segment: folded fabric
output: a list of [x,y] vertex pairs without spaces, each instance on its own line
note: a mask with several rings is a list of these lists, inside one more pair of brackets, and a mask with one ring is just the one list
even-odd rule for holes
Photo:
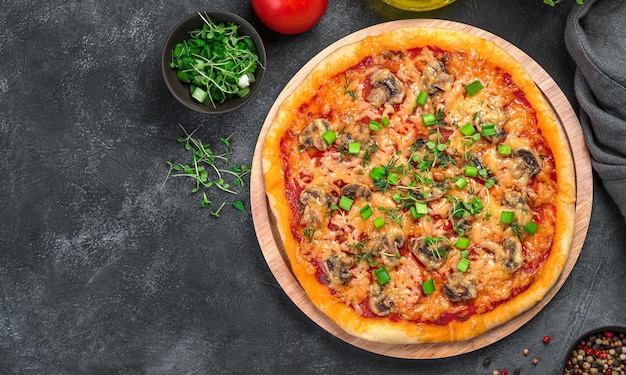
[[618,206],[622,214],[626,219],[626,0],[586,0],[582,6],[575,5],[567,21],[565,33],[566,47],[577,65],[575,76],[575,93],[580,105],[579,116],[585,138],[592,160],[592,166],[605,187]]

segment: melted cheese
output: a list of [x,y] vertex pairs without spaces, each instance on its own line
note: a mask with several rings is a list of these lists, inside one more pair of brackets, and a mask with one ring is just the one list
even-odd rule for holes
[[[303,189],[318,189],[332,195],[338,205],[342,186],[353,183],[367,185],[371,191],[370,198],[356,197],[350,209],[319,210],[324,220],[311,237],[304,235],[305,227],[293,222],[293,231],[301,234],[299,256],[311,274],[320,272],[318,265],[334,253],[344,253],[354,258],[354,264],[349,270],[351,277],[348,283],[327,283],[336,298],[364,316],[371,316],[367,302],[370,297],[370,284],[379,282],[374,271],[385,266],[390,280],[381,289],[395,319],[436,323],[451,316],[455,319],[466,319],[468,314],[488,312],[531,284],[535,274],[547,257],[553,236],[554,210],[552,204],[556,192],[553,161],[545,141],[537,129],[534,111],[504,73],[482,61],[478,56],[424,49],[419,51],[387,52],[367,60],[328,80],[310,101],[302,105],[294,116],[293,131],[285,134],[283,151],[287,166],[285,180]],[[403,85],[406,97],[401,104],[376,106],[367,101],[370,74],[381,67],[390,70]],[[451,302],[446,296],[444,286],[461,258],[461,250],[453,246],[461,235],[470,239],[470,268],[463,276],[475,291],[473,298],[462,302]],[[327,119],[338,138],[328,150],[305,149],[298,143],[298,134],[309,122],[319,118]],[[408,244],[414,238],[443,238],[447,249],[443,266],[430,272],[411,252]],[[429,89],[423,85],[423,69],[429,62],[446,59],[445,69],[454,79],[447,91],[435,90],[423,108],[415,102],[420,91]],[[504,139],[493,143],[483,137],[474,141],[463,135],[459,129],[468,122],[480,129],[476,119],[479,112],[482,118],[499,118],[504,112],[508,118],[503,125]],[[517,271],[510,273],[505,270],[488,244],[501,244],[507,237],[521,236],[524,262]],[[497,144],[506,144],[512,149],[540,149],[543,155],[541,172],[531,176],[521,159],[498,153]],[[370,174],[374,167],[397,166],[398,182],[386,190],[376,186]],[[459,203],[468,203],[477,198],[483,207],[464,218],[469,227],[462,231],[456,227],[453,212]],[[517,192],[527,201],[531,213],[526,215],[502,201],[505,192]],[[414,202],[404,199],[411,190],[416,192],[413,198],[427,203],[429,214],[414,220],[408,206]],[[464,177],[463,169],[478,159],[490,174],[482,178]],[[440,125],[425,126],[422,114],[435,114],[439,111],[444,115]],[[468,95],[464,86],[479,79],[485,88],[473,97]],[[403,236],[397,249],[384,228],[397,227]],[[514,211],[516,218],[516,227],[499,222],[502,211]],[[533,237],[521,230],[531,216],[540,227]],[[425,200],[421,193],[434,194],[438,185],[446,182],[448,187],[439,198]],[[390,125],[378,131],[369,131],[369,120],[380,121],[387,117]],[[359,156],[345,153],[349,140],[362,142]],[[422,282],[431,279],[435,281],[435,292],[429,295],[422,293]],[[437,157],[425,142],[447,145]],[[384,238],[392,245],[381,250],[372,245]],[[359,211],[369,205],[374,214],[365,220]],[[461,176],[469,183],[462,189],[454,184]],[[381,229],[374,225],[375,218],[382,218],[385,223]],[[492,178],[494,187],[485,187],[485,178]],[[412,147],[419,138],[421,147],[418,152]],[[383,263],[383,256],[393,255],[397,261],[392,258]],[[349,95],[349,91],[356,93],[356,99]],[[398,250],[398,255],[385,253]]]

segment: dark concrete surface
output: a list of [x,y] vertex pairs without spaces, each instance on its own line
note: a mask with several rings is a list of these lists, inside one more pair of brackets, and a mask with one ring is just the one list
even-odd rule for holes
[[[323,20],[309,32],[294,36],[277,35],[260,24],[247,0],[176,1],[0,0],[0,374],[239,374],[243,373],[338,374],[490,374],[495,369],[521,369],[522,374],[557,374],[568,346],[583,331],[602,325],[625,324],[626,237],[621,217],[597,180],[590,228],[581,256],[566,284],[544,310],[515,333],[485,348],[452,358],[432,360],[402,360],[369,353],[339,340],[318,327],[292,303],[278,285],[263,258],[253,228],[247,189],[235,197],[213,191],[211,208],[228,201],[219,219],[200,207],[199,197],[191,194],[190,180],[171,179],[160,189],[167,172],[167,161],[184,161],[186,153],[175,139],[182,134],[179,123],[190,129],[204,123],[197,136],[219,148],[219,138],[232,135],[231,163],[250,165],[258,133],[269,108],[291,76],[324,47],[356,30],[389,20],[414,17],[450,19],[480,27],[514,43],[545,68],[577,108],[573,91],[574,64],[565,50],[563,38],[565,19],[575,0],[564,0],[553,9],[538,0],[460,0],[444,9],[419,14],[396,11],[373,0],[331,0]],[[170,29],[183,17],[209,7],[238,13],[259,29],[268,51],[267,73],[261,88],[248,106],[228,114],[209,116],[195,113],[182,106],[168,92],[160,73],[160,50]],[[229,205],[233,199],[242,199],[249,210],[240,213]],[[542,344],[543,335],[551,335],[551,344]],[[485,357],[491,358],[491,366],[482,366]],[[525,347],[532,353],[526,358],[521,352]]]

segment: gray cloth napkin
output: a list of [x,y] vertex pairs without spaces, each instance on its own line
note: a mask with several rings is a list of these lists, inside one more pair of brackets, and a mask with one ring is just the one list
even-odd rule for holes
[[585,0],[583,6],[575,5],[568,19],[565,32],[565,40],[567,48],[577,65],[575,77],[575,93],[580,105],[580,118],[585,138],[592,160],[592,166],[608,192],[619,207],[622,214],[626,219],[626,0]]

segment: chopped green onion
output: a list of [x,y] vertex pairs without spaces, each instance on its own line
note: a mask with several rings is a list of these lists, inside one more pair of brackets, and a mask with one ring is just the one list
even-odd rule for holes
[[533,221],[529,221],[524,227],[525,231],[532,235],[534,235],[538,229],[539,227]]
[[501,214],[500,218],[500,222],[506,224],[512,224],[514,220],[515,216],[514,212],[508,211],[502,211]]
[[468,165],[465,169],[464,171],[464,175],[468,177],[477,177],[478,173],[478,169],[476,166],[472,165]]
[[457,264],[457,269],[462,272],[467,272],[468,268],[469,270],[470,260],[466,258],[461,258]]
[[468,181],[464,178],[460,177],[460,179],[459,177],[455,183],[455,184],[459,189],[463,189],[464,188],[468,185]]
[[325,140],[328,145],[330,145],[335,141],[337,137],[334,131],[333,131],[329,129],[323,133],[321,137]]
[[386,173],[384,167],[374,167],[370,172],[370,177],[375,180],[380,180],[384,178]]
[[370,130],[374,131],[378,131],[382,130],[382,124],[374,120],[370,120],[369,125]]
[[348,144],[348,154],[355,155],[359,154],[361,149],[361,143],[359,142],[352,142]]
[[494,124],[484,124],[486,125],[482,125],[481,131],[484,136],[489,137],[497,135],[497,132]]
[[429,279],[429,280],[423,282],[421,286],[422,286],[422,290],[425,295],[427,295],[432,294],[435,290],[434,281],[433,279]]
[[468,122],[464,126],[460,128],[461,133],[468,137],[474,135],[476,132],[476,130],[472,124]]
[[457,248],[462,249],[466,249],[468,248],[470,244],[470,240],[468,238],[464,237],[459,237],[456,242],[455,245]]
[[390,125],[390,121],[388,117],[387,116],[383,116],[381,120],[382,124],[384,127],[388,127]]
[[338,206],[342,209],[346,211],[349,211],[352,206],[352,205],[354,202],[354,200],[345,196],[341,196]]
[[422,91],[420,91],[415,102],[421,106],[424,106],[426,103],[428,99],[428,95],[426,92]]
[[365,206],[359,210],[359,212],[363,220],[366,220],[373,215],[373,211],[370,205],[369,204],[365,204],[367,205]]
[[469,250],[465,249],[461,251],[461,257],[464,258],[468,258],[469,256]]
[[381,266],[381,267],[375,270],[374,272],[377,278],[380,285],[382,286],[386,284],[390,281],[390,277],[388,273],[385,268]]
[[511,154],[511,146],[509,145],[498,145],[498,152],[501,156],[502,155],[506,156]]
[[387,181],[388,183],[393,185],[397,184],[399,179],[399,175],[395,173],[391,172],[387,175]]
[[373,220],[373,225],[374,223],[375,228],[380,228],[385,225],[385,223],[384,218],[380,217],[377,217],[377,218]]
[[426,114],[424,114],[422,115],[422,119],[424,123],[425,126],[429,126],[433,125],[436,121],[436,118],[434,114],[430,113]]
[[477,93],[484,88],[484,87],[480,81],[478,80],[475,81],[465,86],[465,88],[467,92],[470,96],[474,96]]
[[191,97],[202,104],[207,97],[207,92],[201,88],[200,87],[196,87],[193,92]]
[[428,214],[428,207],[426,203],[420,202],[416,202],[414,206],[416,211],[417,216],[416,219],[420,217],[424,216]]

